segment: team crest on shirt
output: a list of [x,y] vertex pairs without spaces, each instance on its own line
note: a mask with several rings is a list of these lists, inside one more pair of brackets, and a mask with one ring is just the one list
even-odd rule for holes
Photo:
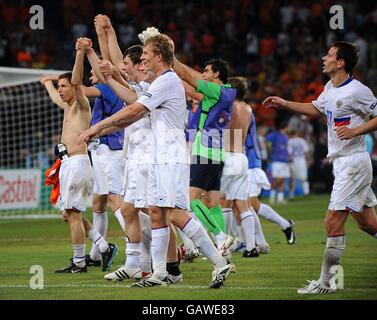
[[219,116],[218,120],[219,124],[223,124],[225,121],[226,123],[230,121],[230,117],[229,116],[226,112],[222,112]]
[[343,101],[339,100],[337,101],[336,102],[336,107],[339,108],[342,106],[342,102]]

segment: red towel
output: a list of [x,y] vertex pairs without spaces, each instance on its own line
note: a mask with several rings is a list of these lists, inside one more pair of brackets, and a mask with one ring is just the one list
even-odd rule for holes
[[54,205],[55,205],[58,199],[60,192],[59,174],[61,162],[62,161],[58,158],[52,166],[52,167],[45,172],[45,177],[46,177],[45,181],[45,185],[53,185],[53,188],[50,195],[50,203]]

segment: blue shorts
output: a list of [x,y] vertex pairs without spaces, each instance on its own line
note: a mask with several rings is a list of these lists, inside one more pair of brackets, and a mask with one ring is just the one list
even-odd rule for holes
[[215,163],[212,163],[212,160],[198,156],[193,156],[190,167],[190,187],[194,187],[199,188],[206,191],[220,191],[221,180],[224,163],[216,161]]

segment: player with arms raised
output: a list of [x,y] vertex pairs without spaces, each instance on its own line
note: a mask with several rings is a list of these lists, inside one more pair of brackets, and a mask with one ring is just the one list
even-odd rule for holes
[[[61,142],[57,146],[62,161],[59,173],[60,189],[60,209],[64,212],[63,217],[70,223],[73,250],[74,254],[71,265],[56,271],[58,273],[71,273],[86,272],[85,253],[85,245],[86,231],[89,235],[89,238],[98,246],[99,250],[102,254],[103,262],[103,269],[106,271],[111,264],[117,250],[116,246],[107,242],[91,225],[89,222],[82,214],[86,209],[86,197],[91,193],[93,186],[93,174],[85,143],[81,143],[77,144],[77,139],[81,132],[89,127],[91,115],[90,105],[88,100],[85,96],[82,88],[83,62],[85,55],[85,50],[90,43],[85,43],[76,53],[76,58],[72,74],[66,73],[59,76],[57,93],[49,76],[42,77],[41,81],[47,89],[53,101],[60,101],[59,105],[64,111],[64,115]],[[55,97],[58,93],[59,97]]]

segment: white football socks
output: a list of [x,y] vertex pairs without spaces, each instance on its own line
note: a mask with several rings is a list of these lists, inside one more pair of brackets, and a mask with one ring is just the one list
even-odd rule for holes
[[208,258],[216,268],[222,267],[226,265],[227,261],[220,253],[216,248],[213,243],[210,239],[207,233],[204,229],[198,222],[191,218],[182,230],[188,238],[190,238],[195,245],[204,255],[204,256]]
[[[105,212],[93,212],[93,228],[99,232],[103,237],[106,237],[106,233],[108,228],[108,216],[107,211],[103,211]],[[93,243],[92,244],[90,254],[91,259],[96,261],[101,260],[101,254],[99,251],[97,246]]]
[[140,250],[140,244],[139,242],[135,243],[130,242],[126,242],[126,251],[125,249],[127,259],[125,265],[126,269],[138,269],[140,264],[139,262]]
[[261,203],[260,206],[260,208],[258,214],[266,219],[271,221],[279,225],[282,230],[284,230],[289,227],[290,227],[290,225],[289,221],[288,221],[282,217],[275,211],[269,206],[265,204]]
[[269,201],[272,205],[273,204],[275,203],[276,191],[277,190],[271,190],[270,192]]
[[249,210],[240,214],[241,225],[242,229],[245,240],[246,251],[251,251],[254,247],[255,249],[255,229],[254,216],[252,211]]
[[118,221],[118,222],[124,232],[125,230],[125,221],[122,215],[120,208],[118,208],[114,213],[114,215]]
[[255,232],[255,240],[257,245],[267,245],[267,242],[264,235],[261,225],[260,220],[257,214],[255,212],[254,214]]
[[222,211],[225,219],[226,227],[226,234],[231,234],[233,219],[233,212],[231,208],[222,208]]
[[73,259],[73,263],[77,266],[81,268],[85,266],[86,265],[85,260],[85,244],[81,245],[72,245],[73,249],[73,255],[74,253]]
[[153,273],[156,276],[161,279],[168,275],[166,270],[167,256],[169,242],[170,230],[168,226],[160,228],[151,230],[152,238],[151,251],[152,255]]
[[284,192],[278,192],[277,197],[277,202],[279,203],[283,203],[285,201],[284,198]]
[[108,243],[98,231],[93,228],[89,231],[89,239],[97,246],[99,251],[102,253],[104,253],[109,247]]
[[308,181],[304,181],[302,184],[303,190],[304,195],[308,195],[310,192],[309,182]]
[[334,266],[340,265],[340,260],[344,252],[345,246],[345,236],[335,237],[327,238],[327,242],[325,251],[324,255],[320,279],[319,278],[320,283],[330,288],[330,281],[334,274],[331,269]]

